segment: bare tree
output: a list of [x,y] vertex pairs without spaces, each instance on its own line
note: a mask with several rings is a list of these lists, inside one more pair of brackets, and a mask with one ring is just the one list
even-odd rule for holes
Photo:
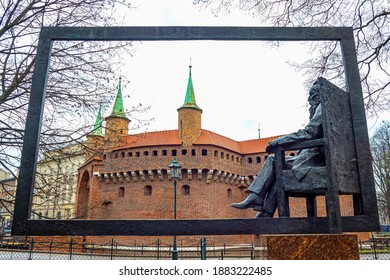
[[[0,167],[11,173],[18,167],[28,104],[32,73],[34,67],[36,49],[39,31],[42,26],[106,26],[117,24],[117,7],[129,9],[133,8],[126,1],[114,0],[20,0],[14,1],[0,0],[0,119]],[[41,147],[48,146],[52,149],[73,142],[76,138],[80,138],[92,129],[85,124],[92,125],[97,112],[99,101],[107,104],[115,93],[117,80],[125,56],[133,55],[133,42],[55,42],[53,46],[45,106],[41,138]],[[135,107],[132,111],[137,111],[141,107]]]
[[[258,18],[263,25],[270,26],[345,26],[352,27],[354,32],[362,84],[367,112],[371,115],[388,109],[390,104],[390,74],[389,70],[390,36],[390,5],[389,0],[260,0],[194,0],[193,2],[209,8],[216,14],[234,9],[238,9],[246,12],[251,16]],[[315,57],[300,65],[295,65],[306,73],[309,81],[321,75],[333,80],[343,79],[343,67],[337,42],[317,42],[312,44],[312,50],[316,53]]]
[[383,122],[372,137],[371,140],[371,147],[373,159],[373,168],[376,181],[377,191],[378,195],[378,207],[381,215],[386,223],[390,223],[390,122],[386,121],[388,122]]
[[[20,159],[30,92],[32,75],[35,63],[35,55],[40,29],[44,26],[108,26],[120,24],[119,13],[133,8],[127,1],[117,0],[0,0],[0,167],[16,177]],[[125,64],[125,59],[133,54],[133,42],[109,42],[57,41],[53,43],[40,143],[40,156],[50,150],[57,149],[76,143],[83,143],[84,136],[92,130],[100,102],[110,106],[115,95],[121,66]],[[141,104],[127,112],[130,118],[145,110]],[[124,89],[129,81],[123,76]],[[40,182],[45,182],[44,177]]]

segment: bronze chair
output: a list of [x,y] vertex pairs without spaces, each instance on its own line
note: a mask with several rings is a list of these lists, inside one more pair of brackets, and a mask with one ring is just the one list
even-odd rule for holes
[[[334,221],[329,222],[337,227],[340,222],[339,194],[348,194],[353,195],[353,199],[354,215],[362,215],[362,205],[355,140],[348,94],[325,79],[319,78],[321,85],[320,90],[323,124],[323,138],[305,141],[298,143],[288,145],[278,146],[273,150],[275,157],[276,184],[278,191],[278,213],[279,217],[290,217],[289,201],[289,197],[306,197],[307,217],[317,217],[316,196],[325,196],[327,217]],[[312,148],[314,147],[323,147],[325,162],[324,166],[312,167],[307,175],[299,181],[295,177],[292,171],[287,169],[285,158],[286,151],[294,151]]]

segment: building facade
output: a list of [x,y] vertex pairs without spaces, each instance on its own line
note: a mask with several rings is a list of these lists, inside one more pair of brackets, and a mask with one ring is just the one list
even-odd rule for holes
[[55,219],[71,219],[75,218],[74,211],[75,207],[78,169],[80,165],[84,163],[85,153],[85,149],[84,144],[76,144],[62,148],[51,150],[44,153],[43,158],[38,162],[34,190],[31,219],[42,219],[46,218]]
[[0,228],[2,229],[6,228],[10,228],[12,221],[12,215],[14,207],[14,200],[16,189],[16,178],[12,176],[12,174],[1,169],[0,170]]

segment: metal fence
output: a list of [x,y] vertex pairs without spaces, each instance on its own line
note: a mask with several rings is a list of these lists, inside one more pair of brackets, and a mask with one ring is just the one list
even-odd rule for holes
[[[35,242],[34,239],[19,241],[4,241],[0,242],[0,260],[78,260],[167,260],[172,259],[172,246],[163,244],[157,240],[156,244],[151,246],[136,245],[132,246],[116,243],[113,239],[111,243],[101,244],[90,244],[73,242],[72,238],[69,242]],[[203,246],[201,242],[192,246],[178,246],[179,253],[178,258],[182,260],[201,259],[211,259],[215,260],[232,259],[246,259],[250,260],[259,259],[267,259],[266,252],[266,248],[262,246],[246,245],[227,245],[217,246],[213,245]]]
[[386,237],[373,237],[369,240],[365,241],[359,241],[359,245],[360,259],[365,260],[390,260],[390,236]]
[[[74,242],[71,238],[69,242],[35,242],[34,239],[19,240],[0,241],[0,260],[167,260],[172,259],[172,245],[162,244],[158,239],[155,244],[146,246],[140,245],[131,246],[117,243],[114,239],[109,243],[103,244],[91,244]],[[178,258],[184,260],[200,259],[223,260],[235,260],[239,259],[252,260],[267,260],[267,251],[266,246],[256,246],[252,244],[246,245],[223,245],[219,246],[211,244],[204,246],[203,247],[201,242],[192,246],[178,246],[179,253]],[[370,240],[364,241],[359,241],[360,260],[390,260],[390,238],[371,238]]]

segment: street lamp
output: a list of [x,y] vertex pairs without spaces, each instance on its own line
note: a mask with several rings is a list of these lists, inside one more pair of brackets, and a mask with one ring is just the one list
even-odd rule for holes
[[[171,176],[174,182],[174,220],[176,220],[176,181],[179,177],[179,171],[181,167],[179,163],[175,160],[173,160],[172,164],[169,165]],[[174,235],[173,247],[172,254],[172,259],[174,260],[178,260],[178,253],[176,239],[176,235]]]

